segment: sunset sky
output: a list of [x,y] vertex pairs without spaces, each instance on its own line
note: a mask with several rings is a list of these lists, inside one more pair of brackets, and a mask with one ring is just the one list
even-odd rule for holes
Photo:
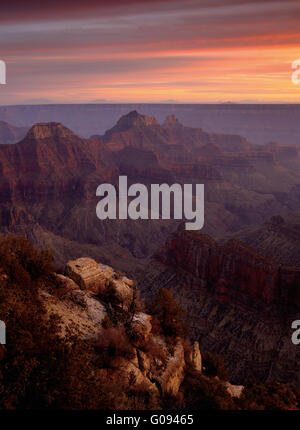
[[0,59],[7,63],[7,85],[0,85],[0,104],[136,102],[172,103],[257,102],[300,102],[300,85],[294,85],[291,80],[293,61],[300,59],[300,1],[200,0],[164,1],[122,0],[92,1],[72,0],[60,1],[2,0],[0,6]]

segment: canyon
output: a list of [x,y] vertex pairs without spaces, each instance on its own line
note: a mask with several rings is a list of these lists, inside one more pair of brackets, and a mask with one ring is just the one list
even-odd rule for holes
[[[0,231],[6,235],[10,233],[27,238],[38,247],[52,250],[57,267],[62,270],[69,260],[75,261],[79,258],[95,260],[123,271],[128,279],[136,278],[143,295],[150,301],[161,287],[169,288],[188,313],[187,321],[193,340],[199,342],[201,351],[216,352],[227,360],[235,384],[243,384],[246,380],[300,382],[297,367],[299,352],[291,341],[291,322],[298,319],[300,298],[299,249],[300,177],[299,145],[270,142],[265,144],[253,143],[241,135],[218,133],[183,125],[172,112],[163,122],[133,110],[122,117],[103,134],[95,134],[90,138],[80,137],[60,122],[44,122],[33,125],[24,138],[16,143],[0,144]],[[123,175],[127,176],[129,185],[142,182],[149,190],[152,183],[205,184],[205,223],[201,232],[185,232],[179,220],[99,220],[96,215],[97,196],[95,191],[100,184],[109,183],[118,188],[118,178]],[[86,259],[85,263],[93,270],[93,264]],[[68,273],[75,272],[73,264]]]
[[297,146],[273,144],[261,145],[251,143],[241,136],[211,133],[184,126],[171,114],[162,125],[156,120],[133,111],[120,119],[115,126],[101,137],[97,136],[92,139],[83,139],[60,123],[40,123],[33,126],[22,141],[12,145],[0,145],[0,189],[1,193],[0,230],[5,233],[25,234],[35,244],[52,249],[58,264],[64,265],[66,260],[85,255],[93,258],[100,256],[104,262],[118,265],[121,270],[133,271],[145,262],[178,226],[177,220],[110,220],[99,223],[95,210],[97,203],[96,189],[100,183],[110,183],[117,186],[118,177],[125,174],[128,178],[128,184],[141,183],[149,187],[151,183],[182,184],[204,183],[205,189],[205,223],[203,231],[217,238],[237,232],[243,228],[258,226],[274,215],[286,215],[300,210],[300,160]]

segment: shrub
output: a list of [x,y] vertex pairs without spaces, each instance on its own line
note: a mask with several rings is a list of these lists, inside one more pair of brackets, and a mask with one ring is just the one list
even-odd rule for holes
[[230,374],[228,370],[227,369],[226,364],[224,360],[221,356],[217,355],[210,352],[205,352],[202,357],[203,361],[203,366],[205,369],[205,374],[206,374],[213,377],[218,376],[221,380],[225,381],[229,380],[230,376]]
[[143,348],[144,352],[150,357],[160,359],[163,363],[166,361],[167,357],[167,353],[163,346],[154,339],[151,335],[148,340],[145,344]]
[[0,240],[0,266],[5,267],[6,272],[9,276],[9,280],[21,281],[23,276],[34,281],[43,278],[47,278],[54,271],[53,262],[53,256],[51,252],[47,250],[38,250],[32,246],[32,244],[26,239],[22,237],[8,236],[7,238],[1,237]]
[[244,388],[242,395],[238,402],[241,409],[252,410],[276,410],[299,409],[300,405],[300,394],[298,388],[290,384],[272,383],[264,384],[253,383]]
[[111,401],[108,384],[103,376],[95,372],[91,364],[91,359],[93,351],[91,346],[69,335],[64,338],[60,337],[60,322],[58,317],[48,315],[40,298],[38,292],[41,280],[43,284],[52,270],[50,254],[46,252],[36,250],[26,239],[10,237],[6,238],[0,238],[0,270],[1,274],[0,291],[0,319],[5,321],[7,330],[7,345],[1,345],[0,352],[0,409],[35,409],[72,408],[76,409],[107,408]]
[[98,360],[97,362],[98,366],[107,368],[112,367],[119,367],[119,358],[124,358],[128,360],[132,359],[134,356],[134,349],[130,343],[124,328],[122,327],[114,327],[103,330],[99,336],[95,344],[95,348],[98,355]]
[[160,320],[155,316],[152,316],[151,324],[152,328],[151,327],[151,332],[153,335],[157,335],[157,336],[161,335],[163,330],[162,329]]
[[179,336],[184,337],[182,336],[186,335],[187,330],[183,322],[183,319],[185,315],[185,312],[182,308],[177,302],[170,291],[165,288],[161,288],[158,293],[153,303],[150,307],[151,313],[159,319],[162,331],[165,336],[172,338]]
[[234,401],[221,382],[215,379],[210,379],[197,372],[189,372],[182,386],[183,396],[183,406],[185,409],[210,410],[218,410],[237,409]]
[[112,328],[113,326],[113,324],[109,316],[107,315],[105,315],[104,319],[103,319],[101,324],[104,329]]

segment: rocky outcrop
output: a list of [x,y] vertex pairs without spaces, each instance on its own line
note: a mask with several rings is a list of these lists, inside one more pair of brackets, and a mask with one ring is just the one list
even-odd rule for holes
[[102,322],[107,314],[105,307],[94,295],[82,290],[73,280],[65,276],[58,274],[57,276],[58,289],[54,295],[44,290],[40,290],[40,297],[46,308],[49,314],[54,314],[60,317],[61,323],[61,336],[68,336],[70,331],[74,335],[84,339],[94,339],[98,336],[102,329]]
[[122,275],[119,275],[109,266],[97,263],[95,260],[88,258],[80,258],[76,260],[68,262],[65,269],[65,273],[79,285],[81,289],[89,291],[101,297],[105,297],[107,294],[109,289],[113,287],[113,294],[123,308],[128,309],[133,299],[133,281]]
[[231,397],[235,397],[239,398],[242,394],[244,387],[243,385],[234,385],[226,381],[225,386],[228,392],[231,396]]
[[172,356],[168,359],[166,367],[163,373],[158,379],[161,389],[162,393],[167,393],[171,394],[175,396],[178,392],[180,386],[184,378],[185,361],[184,356],[184,350],[183,346],[182,341],[178,341],[174,348],[174,352]]
[[202,358],[200,350],[198,341],[195,341],[192,346],[190,351],[188,353],[187,358],[187,362],[190,367],[194,370],[200,372],[202,372]]
[[80,258],[76,260],[68,262],[65,269],[65,273],[78,284],[81,288],[85,290],[89,290],[97,294],[104,293],[108,283],[107,281],[113,277],[114,271],[111,267],[105,265],[101,265],[94,260],[89,258]]
[[[134,331],[137,336],[138,339],[143,342],[147,342],[149,338],[152,328],[151,321],[152,317],[146,313],[140,312],[139,313],[135,314],[132,320],[131,325],[132,330]],[[142,365],[143,369],[146,366]]]
[[57,139],[75,139],[75,140],[79,139],[73,132],[66,127],[59,123],[53,122],[48,123],[38,123],[33,126],[27,133],[26,138],[29,140],[41,141]]
[[[40,290],[40,297],[48,313],[57,315],[60,319],[61,336],[67,336],[71,334],[83,339],[98,342],[99,338],[106,337],[106,332],[103,326],[103,321],[111,315],[112,308],[116,308],[121,304],[122,308],[129,310],[126,306],[128,298],[127,294],[120,294],[119,298],[122,303],[111,301],[112,297],[104,294],[109,282],[117,282],[133,290],[133,281],[121,275],[116,279],[116,272],[110,267],[100,264],[89,258],[82,258],[67,263],[65,275],[55,274],[57,287],[55,291]],[[198,343],[194,343],[191,353],[186,362],[182,338],[177,338],[173,347],[168,346],[163,338],[152,335],[151,315],[141,312],[136,312],[130,319],[130,335],[139,340],[131,345],[131,358],[117,356],[113,358],[109,369],[102,369],[108,379],[115,380],[124,378],[130,381],[133,387],[142,387],[148,391],[150,396],[160,396],[167,393],[176,396],[184,378],[187,365],[191,366],[201,373],[201,356]],[[155,343],[156,353],[147,352],[147,345],[150,340]],[[114,328],[115,332],[124,331],[121,320]]]

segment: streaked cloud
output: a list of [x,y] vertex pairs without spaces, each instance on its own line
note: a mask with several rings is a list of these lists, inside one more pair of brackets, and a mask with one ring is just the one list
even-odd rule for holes
[[136,101],[155,102],[164,99],[174,99],[185,102],[236,101],[252,98],[267,101],[300,102],[300,93],[291,82],[291,62],[300,57],[300,3],[296,1],[271,1],[216,0],[156,1],[112,0],[108,2],[90,1],[42,1],[14,1],[14,6],[5,0],[1,3],[0,56],[7,64],[7,86],[0,88],[1,104],[22,103],[26,100],[46,99],[55,102],[86,102],[99,99],[115,101]]

